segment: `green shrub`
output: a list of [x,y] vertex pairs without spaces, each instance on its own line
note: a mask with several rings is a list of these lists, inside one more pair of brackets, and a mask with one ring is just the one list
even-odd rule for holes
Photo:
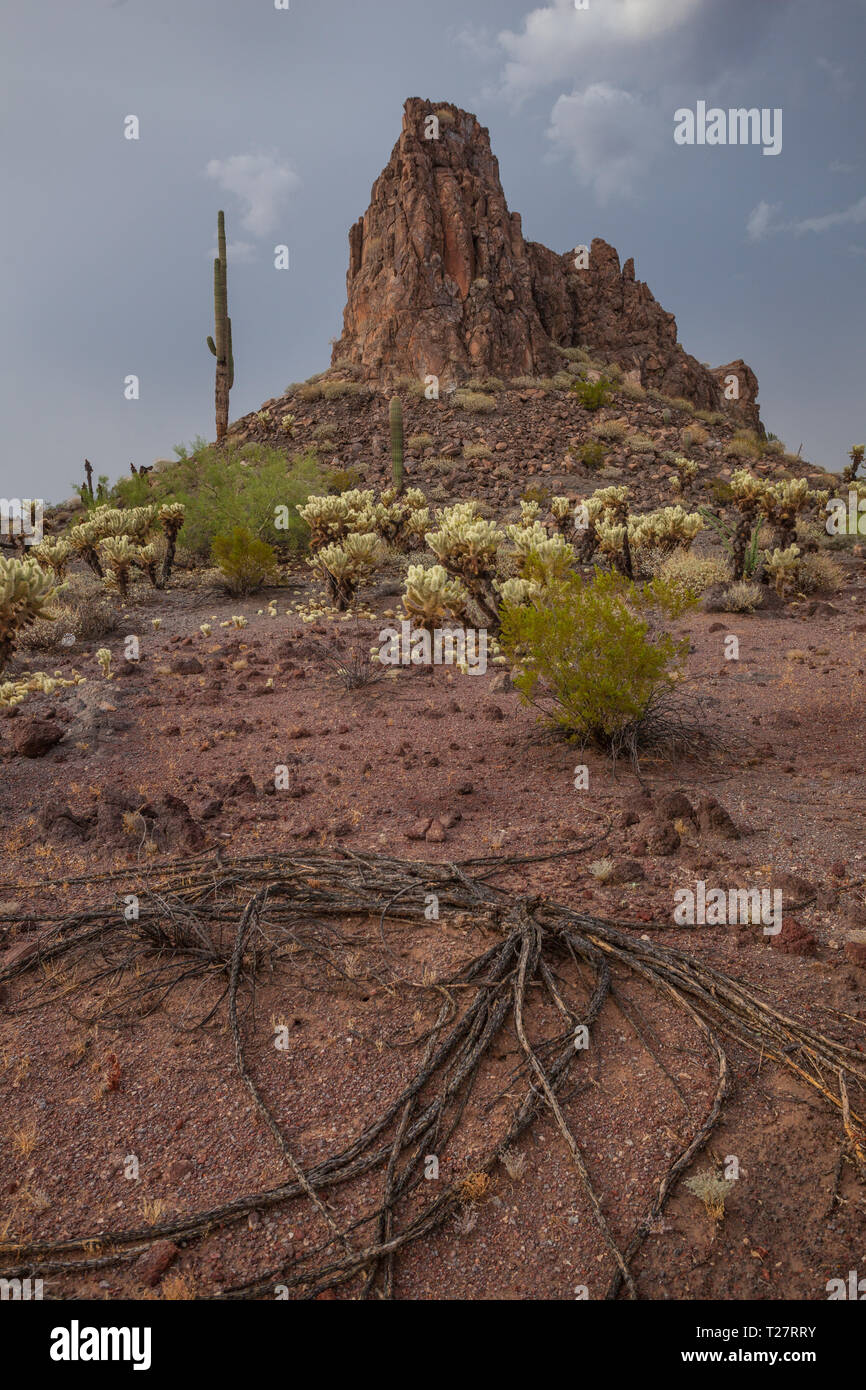
[[503,651],[515,665],[514,683],[525,703],[537,706],[546,722],[583,746],[592,743],[616,754],[626,748],[636,748],[666,692],[677,679],[688,649],[688,641],[676,643],[671,635],[655,632],[639,611],[651,603],[670,613],[678,608],[657,582],[652,590],[642,589],[614,574],[598,572],[589,583],[572,573],[546,592],[543,599],[525,605],[503,605],[500,641]]
[[433,447],[435,441],[432,435],[426,432],[421,432],[410,436],[408,440],[408,447],[411,453],[419,453],[426,449]]
[[472,413],[491,413],[496,407],[496,401],[493,395],[482,392],[463,389],[455,391],[453,402],[455,408],[465,410]]
[[468,460],[477,459],[486,459],[490,458],[493,451],[490,445],[483,441],[478,441],[464,446],[463,451],[463,457]]
[[612,443],[622,441],[628,433],[628,425],[625,419],[612,419],[599,422],[593,428],[593,434],[599,439]]
[[327,492],[334,495],[362,487],[363,483],[363,477],[356,468],[333,469],[325,475]]
[[601,468],[605,462],[606,452],[602,443],[597,440],[586,440],[581,445],[579,455],[581,462],[584,466],[593,470]]
[[611,399],[610,384],[604,377],[600,377],[596,382],[583,381],[575,382],[572,389],[583,407],[587,410],[593,412],[607,405]]
[[248,527],[234,527],[229,536],[215,536],[212,545],[212,555],[223,576],[229,593],[236,596],[248,595],[258,589],[276,568],[276,557],[273,547],[253,536]]
[[332,439],[336,431],[335,425],[329,422],[323,422],[315,427],[311,432],[313,440],[326,442]]
[[[247,526],[255,536],[281,549],[298,550],[305,546],[307,531],[297,514],[297,507],[304,504],[311,493],[321,492],[324,486],[317,459],[312,452],[290,456],[274,445],[253,443],[219,446],[196,440],[192,453],[182,446],[176,449],[179,461],[158,474],[150,474],[146,499],[151,503],[182,502],[187,510],[179,541],[196,559],[208,560],[215,536],[228,533],[233,526]],[[131,506],[140,480],[131,478],[119,481],[114,490],[118,501]],[[286,527],[275,524],[287,517],[278,508],[288,509]]]

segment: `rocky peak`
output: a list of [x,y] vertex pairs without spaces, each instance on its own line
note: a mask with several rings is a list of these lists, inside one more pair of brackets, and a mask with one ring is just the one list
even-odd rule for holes
[[[617,251],[599,238],[592,241],[587,268],[576,269],[574,251],[560,255],[523,237],[520,215],[508,210],[488,132],[473,115],[453,105],[412,98],[405,103],[401,135],[373,188],[368,210],[349,231],[350,254],[343,333],[334,348],[332,362],[349,361],[379,379],[434,373],[443,384],[491,374],[506,377],[547,374],[563,365],[559,348],[582,346],[634,373],[640,383],[711,409],[726,408],[758,426],[757,378],[741,360],[713,370],[705,367],[679,346],[675,318],[657,303],[646,284],[636,279],[631,258],[621,267]],[[738,376],[739,399],[724,400],[725,376]]]

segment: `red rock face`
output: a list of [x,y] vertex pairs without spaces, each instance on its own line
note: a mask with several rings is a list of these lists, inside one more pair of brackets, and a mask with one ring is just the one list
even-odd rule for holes
[[[443,385],[477,375],[545,375],[563,366],[557,348],[582,346],[638,375],[642,384],[711,409],[727,409],[759,427],[756,375],[741,361],[711,371],[679,346],[675,317],[660,307],[645,284],[635,279],[632,259],[621,267],[616,250],[600,239],[593,240],[587,269],[575,269],[573,252],[561,255],[523,238],[520,215],[508,211],[488,133],[475,116],[456,107],[412,98],[405,105],[402,132],[386,167],[373,186],[369,209],[349,233],[350,254],[343,333],[334,348],[332,361],[349,360],[379,378],[434,373]],[[724,400],[725,376],[734,371],[738,378],[739,399]],[[434,114],[439,120],[438,138],[427,138]]]

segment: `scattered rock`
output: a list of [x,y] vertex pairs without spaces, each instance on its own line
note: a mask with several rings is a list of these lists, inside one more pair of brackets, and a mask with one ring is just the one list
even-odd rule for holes
[[426,842],[433,843],[444,843],[447,838],[444,827],[439,820],[434,818],[431,822],[424,837]]
[[853,964],[861,967],[866,968],[866,929],[849,933],[844,949],[846,958]]
[[204,671],[204,667],[200,660],[194,656],[184,656],[180,657],[173,657],[170,663],[171,674],[185,675],[202,674]]
[[784,917],[782,924],[782,931],[768,938],[772,948],[786,954],[792,954],[804,956],[814,956],[817,951],[817,941],[814,935],[793,917]]
[[613,861],[612,867],[606,879],[606,883],[616,885],[640,880],[646,877],[643,866],[633,858],[618,858]]
[[159,1240],[135,1262],[133,1269],[143,1283],[149,1287],[155,1287],[159,1282],[164,1274],[180,1253],[179,1247],[169,1240]]
[[506,693],[511,692],[514,688],[512,677],[509,672],[505,671],[497,675],[491,684],[491,693]]
[[656,814],[660,820],[674,821],[680,819],[694,823],[696,819],[695,812],[688,798],[682,790],[678,789],[662,795],[656,799],[655,806]]
[[405,837],[410,840],[419,840],[424,839],[427,831],[430,827],[432,822],[432,818],[416,820],[405,833]]
[[35,759],[43,756],[63,738],[65,731],[61,725],[53,720],[32,717],[19,723],[15,728],[13,743],[14,750],[20,756]]
[[697,809],[697,820],[701,833],[708,833],[731,840],[737,840],[741,838],[740,833],[729,814],[713,796],[705,796],[700,799]]
[[650,830],[647,837],[647,844],[650,853],[665,856],[675,853],[681,845],[681,838],[671,822],[658,822]]

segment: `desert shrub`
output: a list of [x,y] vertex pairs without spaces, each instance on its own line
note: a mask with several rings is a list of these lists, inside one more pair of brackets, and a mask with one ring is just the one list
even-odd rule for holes
[[331,423],[327,422],[322,422],[311,431],[313,440],[320,441],[328,441],[333,438],[337,428]]
[[434,438],[430,433],[424,432],[409,435],[408,446],[411,453],[419,453],[425,449],[432,448],[434,444]]
[[679,549],[664,558],[657,571],[660,578],[686,597],[698,599],[711,584],[722,583],[729,579],[729,567],[721,558],[705,555],[699,555],[687,550]]
[[418,398],[424,398],[426,389],[425,382],[422,377],[402,375],[397,377],[393,383],[394,392],[404,395],[409,395]]
[[627,450],[632,453],[653,453],[657,450],[657,445],[656,441],[647,436],[636,433],[627,437],[625,442]]
[[802,593],[836,593],[841,589],[845,581],[845,571],[826,554],[821,552],[804,553],[800,561],[798,572],[798,587]]
[[343,381],[324,381],[320,384],[322,398],[329,401],[348,398],[364,399],[368,398],[373,394],[370,386],[363,382]]
[[586,440],[580,445],[579,457],[582,464],[586,467],[593,470],[601,468],[605,460],[606,452],[602,443],[597,440]]
[[504,605],[500,643],[515,668],[514,683],[525,703],[537,706],[546,722],[583,746],[593,743],[614,753],[637,747],[664,695],[677,678],[689,643],[676,643],[670,635],[652,631],[649,621],[639,611],[646,605],[646,593],[617,575],[599,573],[588,583],[572,573],[541,598],[527,605]]
[[686,1178],[684,1185],[689,1192],[704,1204],[707,1213],[713,1221],[719,1222],[724,1218],[726,1200],[734,1188],[734,1182],[718,1174],[711,1168],[706,1168]]
[[497,393],[505,389],[505,382],[500,378],[492,375],[481,378],[472,378],[465,384],[468,390],[480,392]]
[[621,419],[599,421],[593,428],[592,433],[598,439],[608,442],[620,442],[625,438],[628,432],[628,425],[626,421]]
[[212,555],[221,572],[228,592],[235,596],[244,596],[257,590],[276,569],[276,555],[273,548],[266,542],[256,538],[247,527],[237,526],[226,536],[215,536],[212,545]]
[[557,350],[568,360],[574,362],[585,362],[590,360],[592,356],[591,352],[586,347],[580,346],[575,347],[561,348]]
[[700,447],[706,444],[709,438],[708,433],[702,426],[696,424],[692,424],[683,429],[681,436],[682,442],[685,448],[689,448]]
[[763,602],[763,592],[761,586],[753,581],[745,580],[736,580],[728,585],[721,597],[718,607],[714,607],[712,611],[741,612],[751,612]]
[[624,379],[618,383],[617,388],[618,393],[634,400],[642,400],[646,398],[647,393],[645,388],[638,383],[630,381]]
[[337,495],[360,487],[363,481],[362,477],[358,470],[352,467],[332,470],[325,475],[328,493]]
[[734,491],[729,482],[718,478],[711,478],[706,481],[705,486],[711,497],[719,506],[729,506],[734,500]]
[[696,408],[694,403],[689,399],[682,397],[672,398],[666,397],[665,401],[673,408],[692,415],[696,414]]
[[748,430],[739,430],[734,435],[724,446],[724,457],[746,457],[757,459],[762,455],[761,443],[754,431]]
[[[252,443],[217,446],[197,441],[194,453],[179,447],[177,463],[150,477],[149,499],[154,504],[181,502],[185,507],[185,521],[180,535],[183,546],[199,560],[208,560],[215,536],[228,534],[233,526],[247,527],[253,535],[281,549],[300,550],[306,542],[306,532],[296,508],[323,485],[318,461],[312,453],[290,455],[273,445]],[[129,479],[116,485],[120,500],[124,500]],[[284,529],[275,523],[284,519],[288,522]],[[287,508],[287,514],[278,512],[278,508]]]
[[294,393],[304,402],[312,402],[322,398],[322,386],[320,382],[316,381],[311,381],[298,387]]
[[482,440],[465,446],[463,450],[463,457],[467,459],[485,459],[490,457],[492,452],[491,446]]
[[493,394],[465,389],[459,389],[454,393],[453,402],[455,408],[465,410],[471,413],[491,413],[496,407],[496,401]]
[[768,437],[763,446],[763,452],[765,455],[778,456],[784,456],[785,452],[785,448],[784,443],[775,437]]
[[724,412],[705,409],[697,409],[694,416],[710,426],[717,426],[725,423],[727,418]]
[[546,485],[531,484],[526,487],[521,495],[521,511],[524,503],[530,505],[534,504],[538,507],[546,506],[551,496],[551,491]]
[[583,381],[576,381],[572,388],[580,403],[588,411],[593,412],[607,405],[611,398],[610,384],[604,377],[600,377],[596,382]]

